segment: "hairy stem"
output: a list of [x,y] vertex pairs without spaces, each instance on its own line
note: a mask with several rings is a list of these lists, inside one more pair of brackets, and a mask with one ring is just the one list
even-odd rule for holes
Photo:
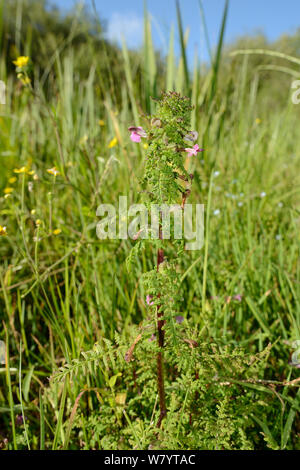
[[[160,349],[157,355],[157,376],[158,386],[159,400],[160,414],[157,426],[159,428],[163,419],[166,415],[165,391],[164,382],[163,359],[164,337],[164,329],[163,331],[164,321],[160,318],[163,316],[163,312],[160,310],[160,306],[158,306],[157,315],[158,342],[158,344]],[[159,269],[159,265],[163,262],[164,258],[164,253],[162,249],[159,249],[157,256],[157,272]]]

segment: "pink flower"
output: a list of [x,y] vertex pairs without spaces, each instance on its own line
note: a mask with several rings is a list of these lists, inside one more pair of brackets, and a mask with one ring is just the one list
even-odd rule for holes
[[230,300],[235,300],[241,302],[242,300],[243,295],[241,294],[236,294],[238,295],[234,295],[233,297],[230,296],[226,298],[226,303],[228,304],[232,301]]
[[151,306],[152,305],[154,305],[154,302],[151,301],[153,297],[154,296],[148,295],[147,295],[146,299],[146,303]]
[[130,138],[133,142],[138,143],[142,142],[141,141],[141,137],[145,138],[147,137],[147,133],[145,131],[142,127],[138,127],[132,126],[127,129],[131,132]]
[[198,144],[197,144],[192,148],[185,148],[185,152],[187,152],[189,157],[194,156],[192,155],[196,156],[198,152],[200,152],[204,150],[205,149],[200,149]]
[[138,143],[142,142],[141,141],[141,136],[135,132],[132,132],[130,138],[133,142]]
[[179,315],[175,317],[176,323],[180,324],[184,321],[184,317],[180,315]]
[[240,294],[238,294],[234,296],[233,299],[238,301],[242,301],[242,295]]
[[19,426],[23,424],[23,417],[20,413],[19,415],[16,415],[15,419],[17,426]]

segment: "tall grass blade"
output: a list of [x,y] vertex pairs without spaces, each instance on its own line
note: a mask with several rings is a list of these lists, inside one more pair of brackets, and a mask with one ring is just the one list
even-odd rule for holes
[[56,450],[58,445],[59,434],[60,435],[62,435],[62,426],[65,403],[67,391],[67,383],[68,379],[66,379],[63,385],[63,389],[61,399],[59,411],[57,421],[54,438],[52,448],[52,450]]
[[[288,415],[283,431],[281,447],[281,449],[285,449],[287,445],[289,439],[291,435],[292,430],[292,426],[297,413],[297,411],[292,405],[288,414]],[[299,389],[295,397],[294,402],[295,400],[295,405],[300,402],[300,389]]]
[[40,450],[44,450],[45,448],[45,422],[44,405],[42,393],[42,391],[40,388],[39,395],[39,400],[40,420]]
[[214,98],[217,86],[219,69],[220,69],[220,65],[222,52],[224,40],[225,29],[227,20],[228,12],[229,0],[226,0],[226,3],[225,3],[223,15],[221,27],[218,41],[217,50],[213,65],[213,74],[212,79],[210,99],[210,103]]
[[138,112],[135,98],[134,93],[133,81],[131,68],[128,51],[125,40],[126,39],[122,38],[122,50],[124,62],[124,67],[126,79],[127,83],[128,91],[130,98],[134,120],[134,124],[138,126],[139,120],[139,114]]
[[190,92],[190,81],[186,51],[186,46],[185,39],[183,31],[183,26],[181,13],[180,9],[179,0],[177,0],[176,3],[177,17],[179,33],[181,52],[181,57],[183,62],[183,66],[185,79],[185,91],[189,96]]
[[169,47],[167,59],[167,69],[166,86],[166,90],[169,91],[174,91],[175,75],[175,64],[174,43],[174,25],[172,25],[170,34]]
[[199,0],[199,5],[200,9],[201,19],[204,31],[207,49],[209,54],[210,60],[211,65],[213,61],[212,49],[211,51],[211,49],[208,31],[205,15],[204,11],[203,4],[202,0]]
[[156,75],[157,72],[156,65],[155,53],[153,45],[151,27],[151,22],[148,14],[147,7],[145,1],[144,8],[144,70],[145,92],[146,108],[148,113],[152,112],[151,111],[151,96],[156,95],[155,91]]
[[250,55],[254,54],[261,55],[265,55],[273,57],[280,58],[287,60],[292,63],[294,63],[298,65],[300,65],[300,59],[295,57],[288,54],[277,51],[270,50],[264,49],[245,49],[241,50],[237,50],[230,53],[230,56],[235,57],[233,56],[242,55]]
[[13,440],[13,446],[14,450],[17,450],[16,429],[15,423],[14,406],[12,387],[11,378],[10,362],[9,347],[9,337],[7,328],[5,324],[4,323],[5,335],[6,352],[5,356],[6,376],[6,382],[8,390],[8,395],[10,412],[11,420],[11,428]]

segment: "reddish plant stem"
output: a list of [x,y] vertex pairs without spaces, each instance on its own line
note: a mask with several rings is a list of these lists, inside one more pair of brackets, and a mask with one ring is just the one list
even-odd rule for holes
[[[158,344],[160,349],[157,355],[157,376],[158,386],[159,400],[160,414],[159,419],[157,425],[158,429],[161,425],[162,421],[166,415],[167,411],[166,412],[165,393],[164,381],[163,360],[164,336],[164,332],[163,327],[165,322],[160,318],[163,316],[163,312],[160,310],[161,306],[158,306],[157,313]],[[159,266],[164,260],[164,253],[162,249],[159,249],[157,255],[157,273],[159,270]]]

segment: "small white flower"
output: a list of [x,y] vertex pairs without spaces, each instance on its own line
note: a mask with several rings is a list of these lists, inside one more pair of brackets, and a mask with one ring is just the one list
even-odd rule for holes
[[218,215],[220,214],[220,210],[219,209],[215,209],[217,210],[214,210],[213,214],[217,216]]
[[261,192],[260,195],[261,198],[264,198],[266,196],[266,192]]
[[238,202],[238,206],[241,207],[243,206],[243,202],[239,201],[241,202]]
[[281,202],[279,202],[278,205],[279,208],[282,208],[283,207],[283,203]]
[[55,176],[59,175],[59,172],[56,167],[52,167],[54,168],[47,169],[47,172],[52,175]]
[[219,171],[215,171],[214,174],[215,177],[219,176],[220,172]]
[[281,240],[281,235],[279,234],[277,234],[275,238],[277,239],[275,240]]

